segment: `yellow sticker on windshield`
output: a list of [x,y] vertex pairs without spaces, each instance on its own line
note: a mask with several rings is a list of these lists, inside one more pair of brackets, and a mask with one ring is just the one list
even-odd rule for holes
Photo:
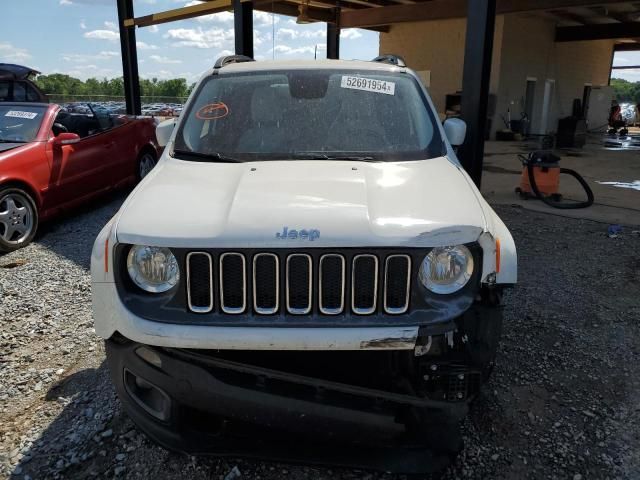
[[385,94],[390,95],[395,95],[395,82],[381,80],[354,76],[341,76],[341,88],[353,89]]

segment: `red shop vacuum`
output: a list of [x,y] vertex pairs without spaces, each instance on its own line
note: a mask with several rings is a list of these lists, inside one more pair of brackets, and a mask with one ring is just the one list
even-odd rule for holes
[[[527,155],[518,155],[523,165],[520,186],[514,190],[524,199],[537,198],[553,208],[568,209],[586,208],[592,205],[594,201],[593,192],[583,177],[573,170],[559,167],[560,158],[549,151],[535,151]],[[562,196],[559,192],[561,174],[571,175],[578,181],[583,188],[587,196],[587,200],[582,202],[568,202],[562,201]]]

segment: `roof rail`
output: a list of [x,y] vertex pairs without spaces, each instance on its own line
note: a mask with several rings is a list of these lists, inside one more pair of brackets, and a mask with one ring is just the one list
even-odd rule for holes
[[221,68],[229,64],[256,61],[252,58],[244,55],[230,55],[228,56],[223,56],[218,59],[215,64],[213,68],[217,69]]
[[376,62],[385,63],[401,67],[407,67],[404,59],[402,56],[394,54],[385,54],[376,57],[371,61]]

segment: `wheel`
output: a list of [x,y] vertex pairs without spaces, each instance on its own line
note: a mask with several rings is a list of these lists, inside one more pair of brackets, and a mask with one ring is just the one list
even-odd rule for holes
[[148,175],[155,166],[157,162],[155,155],[148,151],[144,151],[140,156],[138,162],[138,180],[142,180],[146,175]]
[[38,224],[38,212],[34,201],[30,195],[22,189],[13,187],[0,188],[0,250],[5,252],[17,250],[29,244],[35,235]]

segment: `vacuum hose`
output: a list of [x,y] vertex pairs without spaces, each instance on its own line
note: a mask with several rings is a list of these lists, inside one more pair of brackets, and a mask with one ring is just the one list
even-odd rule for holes
[[527,167],[529,180],[532,190],[538,198],[546,204],[554,208],[563,209],[572,209],[585,208],[591,206],[594,202],[594,196],[592,190],[582,176],[572,169],[560,168],[560,173],[571,175],[581,184],[587,195],[587,200],[583,202],[570,203],[554,201],[540,192],[535,181],[534,166],[531,161],[527,161]]

